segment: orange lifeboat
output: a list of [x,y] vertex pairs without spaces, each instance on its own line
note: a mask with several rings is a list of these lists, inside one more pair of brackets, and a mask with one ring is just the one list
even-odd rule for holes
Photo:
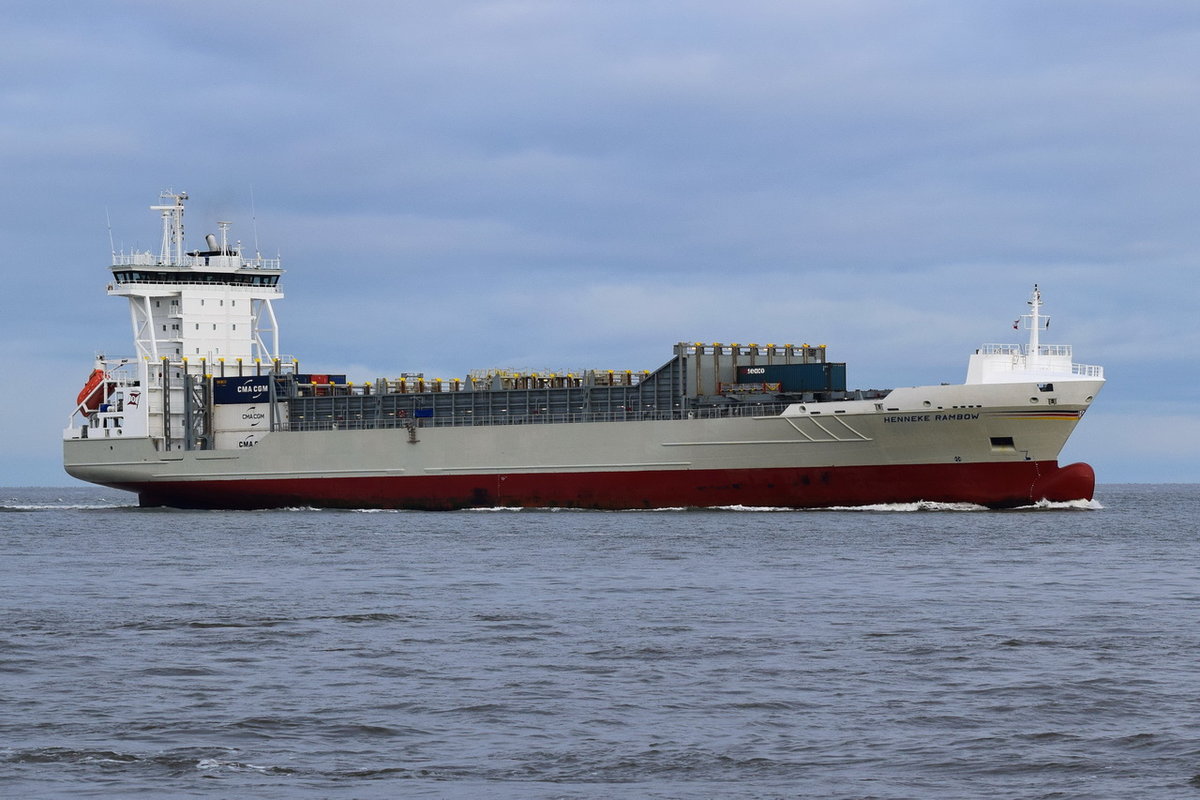
[[94,369],[77,398],[77,405],[85,416],[97,411],[107,394],[107,386],[102,391],[101,386],[104,382],[105,374],[103,369]]

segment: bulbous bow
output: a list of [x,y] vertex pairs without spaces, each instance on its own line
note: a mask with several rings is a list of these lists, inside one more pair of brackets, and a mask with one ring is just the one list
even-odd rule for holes
[[1042,475],[1035,481],[1031,490],[1031,501],[1046,500],[1052,502],[1064,502],[1076,500],[1091,500],[1094,494],[1095,482],[1095,474],[1093,468],[1085,463],[1073,463]]

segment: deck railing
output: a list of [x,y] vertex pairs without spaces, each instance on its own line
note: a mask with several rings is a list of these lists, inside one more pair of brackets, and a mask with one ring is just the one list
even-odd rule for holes
[[[980,349],[980,353],[992,355],[998,354],[1003,355],[1015,355],[1026,356],[1030,355],[1028,345],[1022,344],[1004,343],[1006,344],[984,344]],[[1072,357],[1072,345],[1039,345],[1037,355],[1042,356]]]
[[[179,263],[173,260],[167,263],[162,262],[159,256],[146,252],[136,252],[134,253],[114,253],[112,257],[112,266],[146,267],[203,267],[208,266],[204,256],[184,255]],[[259,269],[281,269],[281,258],[250,257],[240,256],[242,268]],[[235,253],[230,253],[230,258],[238,255]]]
[[510,425],[617,422],[773,416],[779,415],[789,405],[784,403],[767,404],[713,408],[604,412],[542,413],[482,416],[465,413],[423,417],[389,415],[367,416],[323,415],[319,418],[291,418],[286,425],[290,431],[367,430],[383,428],[505,426]]
[[[1036,358],[1031,356],[1028,345],[1020,344],[984,344],[978,352],[987,355],[1005,355],[1014,357],[1013,368],[1020,371],[1053,373],[1062,372],[1066,368],[1064,364],[1040,363],[1037,358],[1045,357],[1054,357],[1062,359],[1070,359],[1073,353],[1071,345],[1038,345]],[[1101,366],[1070,363],[1071,374],[1083,377],[1103,379],[1104,370]]]

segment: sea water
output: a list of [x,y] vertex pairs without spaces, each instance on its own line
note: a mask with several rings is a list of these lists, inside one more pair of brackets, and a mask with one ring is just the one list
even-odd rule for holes
[[343,798],[1200,798],[1200,485],[1100,486],[1096,501],[999,512],[959,506],[891,506],[820,511],[674,510],[653,512],[477,511],[447,513],[322,511],[204,512],[136,508],[131,496],[103,489],[0,489],[0,797]]

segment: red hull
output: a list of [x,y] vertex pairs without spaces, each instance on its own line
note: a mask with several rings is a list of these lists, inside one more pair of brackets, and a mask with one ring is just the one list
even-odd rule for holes
[[173,507],[247,509],[297,506],[445,510],[476,507],[560,507],[606,509],[733,506],[810,508],[924,501],[973,503],[996,508],[1023,506],[1040,500],[1063,501],[1093,498],[1094,473],[1086,463],[1058,467],[1055,461],[1033,462],[731,470],[700,470],[350,478],[214,480],[122,484],[117,487],[139,493],[142,505],[168,505]]

